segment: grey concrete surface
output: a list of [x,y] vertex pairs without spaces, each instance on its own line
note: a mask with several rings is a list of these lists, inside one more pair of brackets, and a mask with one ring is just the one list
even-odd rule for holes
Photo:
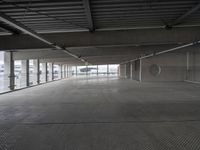
[[119,72],[119,74],[120,78],[125,79],[126,77],[126,64],[120,64],[119,69],[120,74]]
[[[165,53],[165,54],[154,57],[147,58],[142,60],[142,81],[146,82],[147,81],[184,81],[186,78],[186,67],[187,63],[186,56],[186,52],[184,51],[176,51],[178,52]],[[156,65],[160,66],[161,71],[159,75],[152,75],[150,69],[152,65]]]
[[187,70],[188,68],[187,72],[188,70],[187,74],[188,72],[187,76],[187,80],[194,81],[195,81],[199,82],[200,80],[200,59],[199,55],[200,57],[200,53],[199,49],[192,49],[192,50],[187,52],[188,54],[187,60],[188,62],[188,66]]
[[27,89],[3,95],[0,95],[0,149],[3,150],[200,150],[200,85],[181,82],[176,82],[140,83],[130,80],[119,80],[115,78],[101,78],[89,77],[91,78],[66,79]]
[[[67,48],[72,47],[91,47],[102,46],[125,45],[153,45],[168,44],[187,43],[194,42],[195,39],[199,39],[200,35],[199,27],[193,27],[181,28],[174,28],[174,30],[164,30],[161,28],[137,29],[123,30],[97,31],[92,34],[88,32],[75,32],[55,33],[51,33],[42,34],[40,35],[51,41],[53,41],[59,45],[65,45]],[[0,36],[0,41],[2,41],[0,44],[0,48],[4,50],[28,49],[47,48],[51,48],[51,47],[28,36],[29,35],[21,34],[18,36],[14,36],[8,35],[4,36]]]

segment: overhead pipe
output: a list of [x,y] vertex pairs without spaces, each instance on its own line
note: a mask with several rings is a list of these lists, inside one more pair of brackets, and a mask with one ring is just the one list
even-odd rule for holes
[[192,46],[199,44],[200,44],[200,40],[198,41],[186,44],[180,46],[165,50],[153,53],[143,56],[141,56],[141,57],[126,61],[125,61],[119,64],[123,64],[131,62],[138,60],[139,60],[155,56],[170,52],[181,49]]

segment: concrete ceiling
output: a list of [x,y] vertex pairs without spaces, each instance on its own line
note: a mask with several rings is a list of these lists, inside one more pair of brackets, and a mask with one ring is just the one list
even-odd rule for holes
[[[193,42],[200,39],[200,22],[199,13],[200,3],[196,0],[189,1],[189,0],[162,1],[150,0],[149,1],[143,0],[139,1],[121,0],[78,0],[68,1],[58,0],[54,1],[38,0],[0,0],[0,29],[0,50],[10,50],[15,51],[14,59],[34,59],[39,58],[48,61],[78,65],[84,64],[84,62],[80,62],[79,58],[86,60],[91,64],[105,64],[109,63],[114,64],[133,59],[146,54],[167,49],[187,43]],[[32,33],[39,37],[43,38],[49,42],[44,42],[35,38]],[[72,55],[65,53],[61,50],[63,48]],[[52,47],[52,43],[57,46]],[[25,31],[30,31],[29,34]]]

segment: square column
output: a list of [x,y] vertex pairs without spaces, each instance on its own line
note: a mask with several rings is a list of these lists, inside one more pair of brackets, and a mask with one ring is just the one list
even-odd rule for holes
[[88,65],[86,65],[86,76],[88,76]]
[[78,71],[77,66],[76,65],[76,77],[78,74],[77,70]]
[[46,61],[45,66],[45,81],[48,82],[48,65]]
[[61,66],[59,63],[58,68],[59,79],[62,79],[62,64]]
[[63,65],[61,64],[60,66],[61,78],[62,80],[63,78]]
[[68,77],[71,77],[72,75],[72,67],[70,66],[68,66]]
[[40,78],[42,82],[47,82],[47,63],[46,62],[44,63],[40,63],[42,64],[41,67]]
[[134,78],[133,77],[133,64],[134,63],[130,62],[130,79]]
[[61,65],[61,69],[62,75],[61,73],[62,77],[61,75],[62,78],[66,78],[66,71],[65,67],[66,69],[65,64],[63,64]]
[[109,65],[107,63],[107,75],[109,75]]
[[120,64],[119,69],[120,73],[119,74],[120,78],[121,78],[125,79],[126,77],[126,64]]
[[40,66],[39,59],[35,60],[33,60],[33,71],[36,78],[33,80],[36,80],[38,85],[39,83],[40,85]]
[[99,66],[97,64],[97,77],[99,74]]
[[143,81],[142,80],[142,59],[140,59],[139,62],[139,82]]
[[66,64],[64,64],[63,67],[63,78],[66,78]]
[[187,51],[186,56],[186,75],[185,79],[188,80],[189,78],[190,72],[189,74],[190,68],[190,53],[191,52]]
[[48,74],[49,78],[48,81],[53,81],[53,63],[48,63]]
[[14,90],[15,88],[15,80],[14,67],[13,52],[5,52],[4,55],[4,74],[5,72],[4,79],[4,86],[9,86],[7,87],[11,90]]
[[51,77],[52,82],[54,79],[54,63],[51,63],[50,67],[52,79]]
[[22,60],[22,65],[21,76],[22,80],[19,81],[21,82],[20,85],[25,86],[29,86],[29,60]]
[[64,66],[66,67],[66,73],[68,79],[69,75],[68,65]]
[[131,65],[130,64],[132,63],[129,62],[127,63],[126,64],[126,78],[129,79],[130,79],[131,74],[130,69],[131,71],[130,67]]
[[30,67],[29,60],[26,60],[26,71],[27,69],[26,74],[26,86],[30,86],[30,72],[29,74]]

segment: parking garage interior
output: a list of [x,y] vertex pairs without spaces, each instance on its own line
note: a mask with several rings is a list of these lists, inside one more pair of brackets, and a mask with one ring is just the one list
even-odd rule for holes
[[0,0],[0,149],[5,150],[134,150],[200,150],[200,52],[199,48],[200,40],[200,4],[198,0],[175,0],[171,1],[161,0],[49,0]]

